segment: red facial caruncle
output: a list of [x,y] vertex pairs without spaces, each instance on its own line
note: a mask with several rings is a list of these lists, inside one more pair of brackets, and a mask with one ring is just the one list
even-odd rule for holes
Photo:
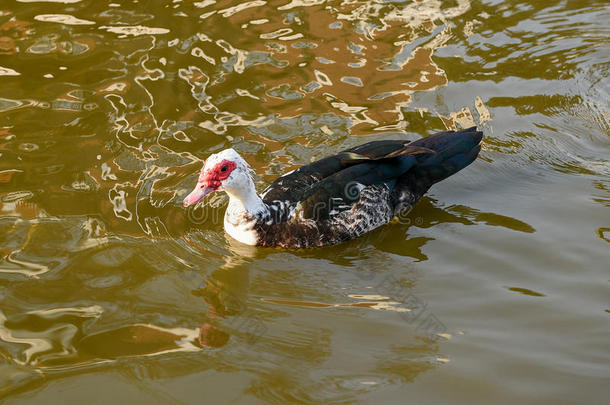
[[236,164],[232,161],[224,159],[213,167],[209,169],[203,168],[198,183],[199,186],[204,186],[216,189],[221,186],[221,182],[229,177],[232,171],[236,168]]

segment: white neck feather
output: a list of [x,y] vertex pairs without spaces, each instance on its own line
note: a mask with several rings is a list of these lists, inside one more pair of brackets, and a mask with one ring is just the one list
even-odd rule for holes
[[227,211],[231,211],[234,214],[243,213],[247,213],[254,217],[259,217],[267,213],[268,209],[256,192],[256,191],[252,182],[251,187],[238,191],[236,190],[226,191],[230,198],[229,205]]

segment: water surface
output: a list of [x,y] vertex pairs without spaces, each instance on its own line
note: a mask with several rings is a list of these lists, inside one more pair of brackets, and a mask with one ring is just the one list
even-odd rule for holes
[[[603,404],[609,393],[610,131],[610,9],[604,1],[326,1],[320,0],[172,1],[19,0],[0,4],[0,395],[7,404],[124,402],[148,404],[235,403],[503,403]],[[457,175],[435,186],[408,216],[349,243],[321,249],[290,251],[247,247],[231,240],[221,229],[226,197],[215,195],[204,209],[185,210],[179,203],[194,184],[203,158],[226,147],[238,149],[256,171],[260,190],[283,173],[328,154],[376,138],[416,139],[440,130],[465,128],[476,124],[486,133],[480,158]]]

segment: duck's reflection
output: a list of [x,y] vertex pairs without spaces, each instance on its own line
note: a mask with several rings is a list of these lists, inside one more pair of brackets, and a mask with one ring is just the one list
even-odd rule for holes
[[225,345],[229,339],[229,334],[222,329],[221,321],[229,317],[239,317],[244,311],[246,305],[248,282],[248,271],[243,267],[222,267],[213,272],[205,281],[203,287],[193,292],[196,295],[203,297],[208,306],[205,315],[205,319],[200,329],[199,338],[199,342],[202,346],[215,347],[220,347]]
[[257,334],[266,327],[248,314],[249,265],[256,254],[256,248],[239,244],[239,242],[230,241],[231,255],[227,257],[225,264],[212,272],[199,287],[192,291],[194,295],[202,297],[208,306],[204,318],[199,335],[199,342],[202,346],[216,348],[226,345],[230,336],[225,328],[245,329],[249,340],[255,339]]

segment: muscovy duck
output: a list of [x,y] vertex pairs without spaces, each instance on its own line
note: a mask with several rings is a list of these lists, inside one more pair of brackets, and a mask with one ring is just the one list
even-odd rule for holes
[[391,221],[393,217],[410,209],[432,185],[450,176],[472,163],[478,155],[483,134],[474,127],[463,130],[442,132],[411,142],[404,140],[386,140],[374,141],[351,148],[301,167],[277,179],[259,196],[256,191],[248,163],[234,149],[227,149],[212,155],[205,161],[195,188],[184,200],[185,207],[195,204],[214,191],[224,190],[231,197],[224,218],[224,229],[231,237],[246,244],[270,247],[297,248],[317,247],[339,243],[359,236]]

